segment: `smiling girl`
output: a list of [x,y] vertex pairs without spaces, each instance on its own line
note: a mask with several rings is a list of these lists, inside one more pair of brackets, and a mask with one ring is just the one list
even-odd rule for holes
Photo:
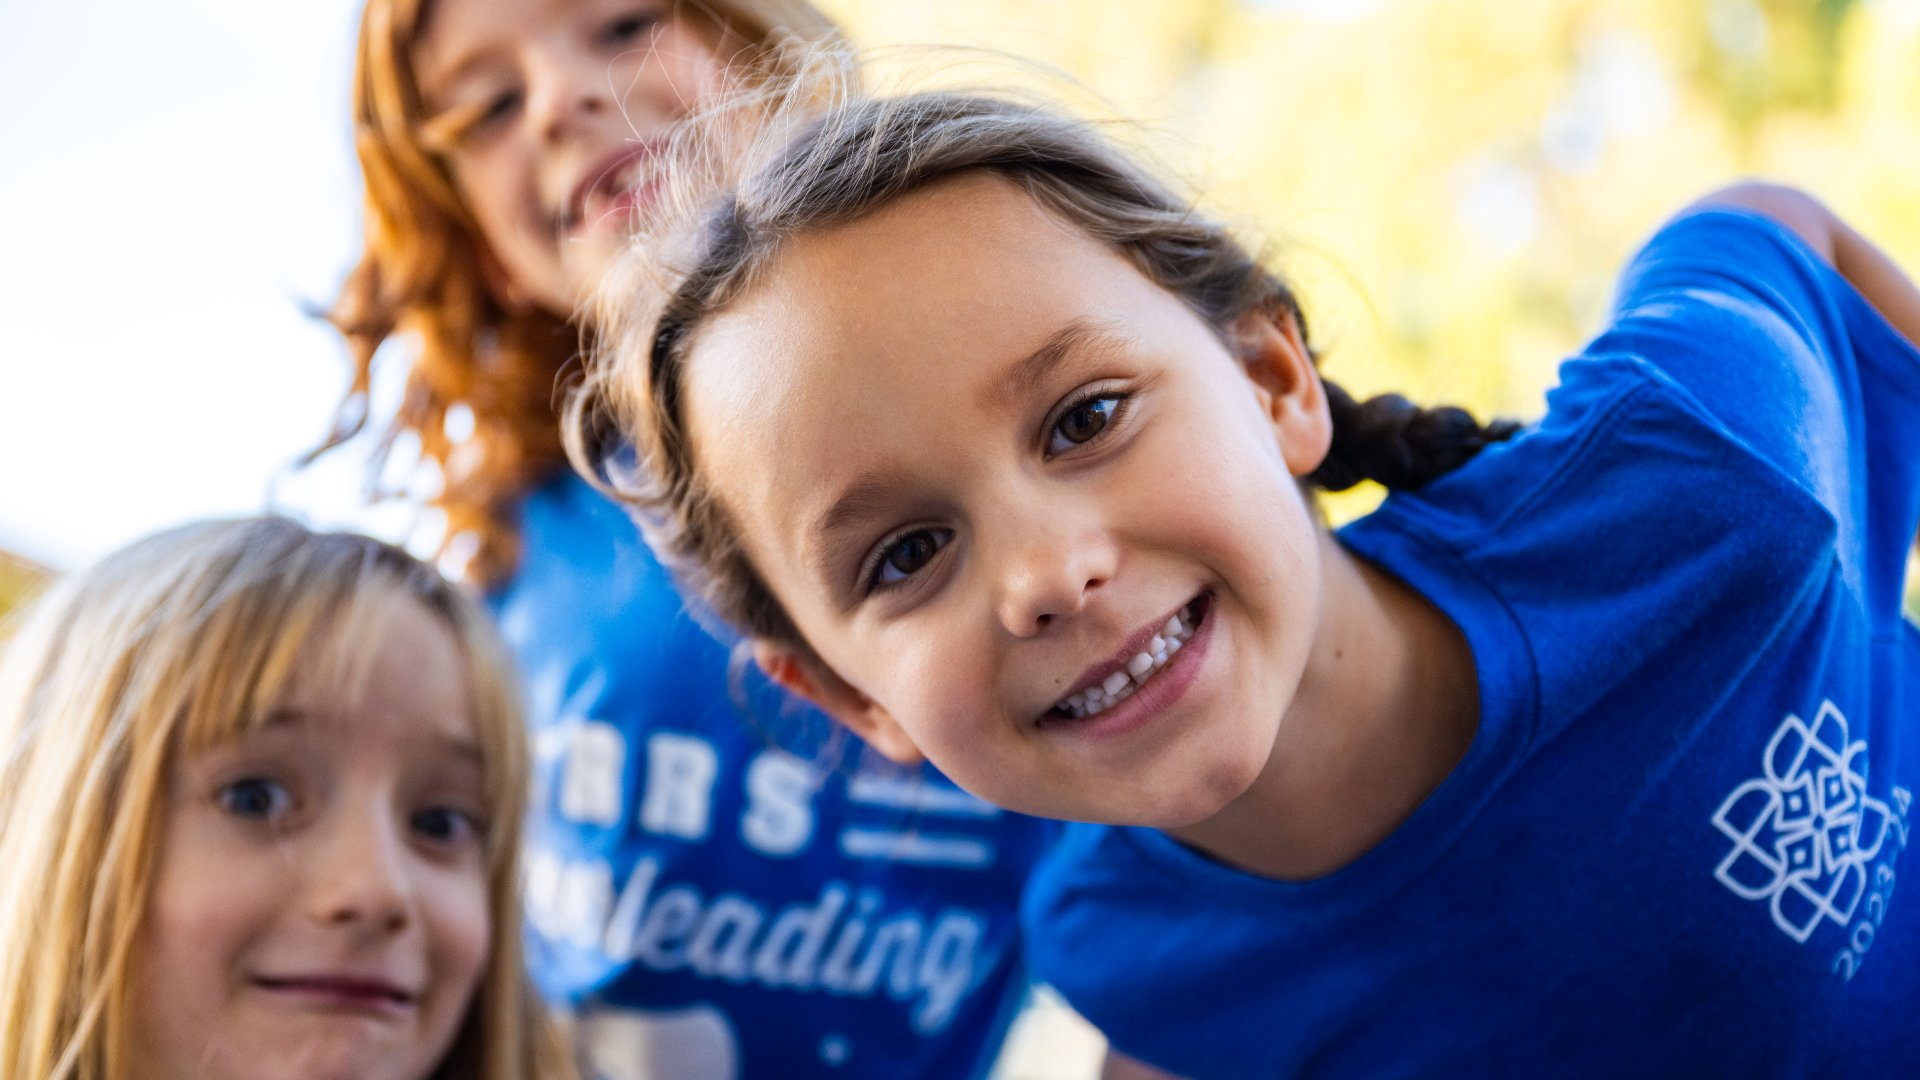
[[8,647],[0,677],[0,1048],[5,1076],[79,1080],[205,1078],[564,1078],[572,1075],[526,983],[520,955],[517,842],[527,774],[518,713],[498,646],[479,607],[401,551],[359,536],[315,534],[282,519],[191,525],[138,542],[50,592]]
[[[1079,822],[1028,896],[1035,967],[1127,1055],[1186,1076],[1912,1071],[1920,1048],[1901,1034],[1920,985],[1920,915],[1894,886],[1907,836],[1920,644],[1898,613],[1903,560],[1920,518],[1920,298],[1886,258],[1809,197],[1753,184],[1714,194],[1663,227],[1627,267],[1609,327],[1565,366],[1541,420],[1521,430],[1387,397],[1360,404],[1320,377],[1300,307],[1286,284],[1224,230],[1077,121],[988,98],[929,94],[848,104],[773,150],[693,219],[642,246],[599,306],[605,360],[574,407],[576,461],[610,473],[692,593],[750,636],[763,667],[901,761],[929,758],[969,791],[1005,807]],[[1380,510],[1335,533],[1316,514],[1310,491],[1370,477],[1394,490]],[[610,418],[638,449],[637,469],[597,454],[590,432]]]
[[405,373],[406,391],[381,445],[414,441],[439,482],[421,497],[445,513],[450,549],[485,593],[523,673],[537,778],[528,843],[529,964],[545,995],[576,1013],[576,1031],[595,1068],[611,1078],[788,1077],[822,1069],[847,1078],[972,1077],[986,1069],[1026,987],[1017,939],[1016,898],[1051,826],[995,811],[928,770],[895,768],[755,676],[735,695],[731,649],[697,625],[623,511],[566,470],[555,407],[562,371],[580,348],[574,310],[656,197],[664,134],[724,88],[760,84],[839,36],[829,19],[801,0],[431,0],[371,0],[361,28],[355,118],[367,193],[367,249],[331,314],[352,348],[356,373],[336,445],[364,421],[374,366]]

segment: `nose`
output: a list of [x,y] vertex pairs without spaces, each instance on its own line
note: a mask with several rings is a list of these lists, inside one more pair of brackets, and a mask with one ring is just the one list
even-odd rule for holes
[[1003,628],[1016,637],[1032,637],[1083,611],[1099,589],[1113,578],[1119,556],[1111,534],[1095,523],[1075,522],[1069,509],[1043,502],[1025,508],[1003,525],[1002,554],[997,571],[998,584],[997,613]]
[[392,813],[378,808],[368,808],[355,813],[342,813],[323,834],[318,851],[305,852],[310,914],[316,922],[374,934],[391,934],[409,925],[414,903],[413,865],[405,837]]
[[612,108],[608,69],[604,64],[595,65],[583,57],[573,56],[565,46],[557,44],[547,49],[535,51],[528,62],[526,110],[535,133],[545,143],[555,143],[576,132],[581,123],[598,117]]

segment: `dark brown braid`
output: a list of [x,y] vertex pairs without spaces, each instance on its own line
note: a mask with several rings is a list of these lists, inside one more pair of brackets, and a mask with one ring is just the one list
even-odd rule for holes
[[1332,420],[1332,443],[1325,461],[1307,478],[1311,484],[1329,491],[1345,490],[1365,480],[1374,480],[1390,490],[1414,490],[1459,467],[1490,444],[1510,439],[1522,426],[1513,420],[1497,419],[1483,425],[1466,410],[1454,406],[1420,407],[1399,394],[1382,394],[1360,403],[1334,382],[1323,380]]

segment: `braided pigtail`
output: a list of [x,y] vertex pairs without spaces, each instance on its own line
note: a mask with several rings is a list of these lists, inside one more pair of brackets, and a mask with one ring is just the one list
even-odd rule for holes
[[1333,426],[1332,443],[1325,461],[1307,478],[1316,486],[1329,491],[1345,490],[1364,480],[1374,480],[1390,490],[1413,490],[1461,466],[1490,444],[1510,439],[1521,427],[1516,421],[1501,419],[1482,424],[1464,409],[1452,406],[1422,408],[1399,394],[1384,394],[1360,403],[1335,383],[1323,380]]

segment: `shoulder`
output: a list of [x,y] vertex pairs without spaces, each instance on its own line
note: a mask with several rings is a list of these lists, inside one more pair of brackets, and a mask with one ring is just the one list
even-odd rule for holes
[[[1732,676],[1788,618],[1833,562],[1839,520],[1814,493],[1804,449],[1760,448],[1655,360],[1635,352],[1618,351],[1569,361],[1541,422],[1418,492],[1393,496],[1379,511],[1342,531],[1342,541],[1427,594],[1472,636],[1480,629],[1475,659],[1484,665],[1513,667],[1512,679],[1482,671],[1491,682],[1524,688],[1540,724],[1550,727],[1579,715],[1621,681],[1677,672],[1676,659],[1703,694]],[[1497,655],[1481,647],[1489,640],[1507,644]]]

